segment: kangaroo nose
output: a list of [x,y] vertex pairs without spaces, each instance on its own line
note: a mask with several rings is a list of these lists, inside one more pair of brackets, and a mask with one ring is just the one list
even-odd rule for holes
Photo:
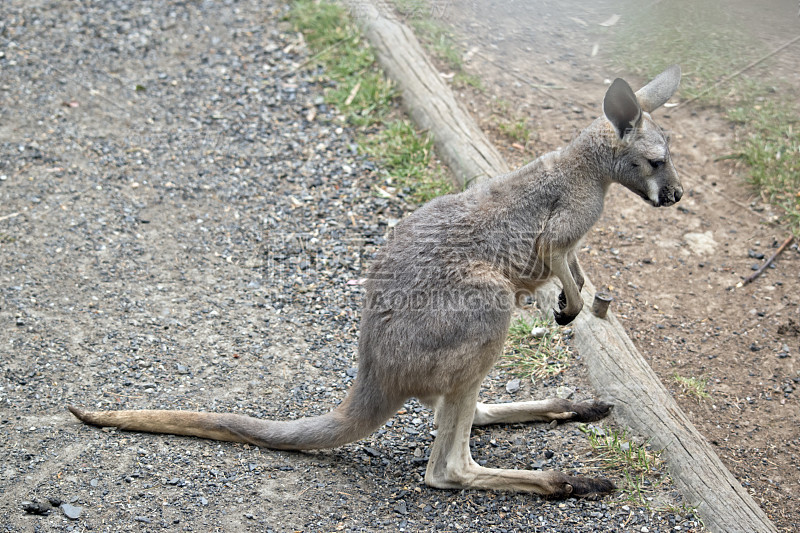
[[680,201],[681,198],[683,193],[682,189],[676,189],[674,193],[674,200],[676,203]]

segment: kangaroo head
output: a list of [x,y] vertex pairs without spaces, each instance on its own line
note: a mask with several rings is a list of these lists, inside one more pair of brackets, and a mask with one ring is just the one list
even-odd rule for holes
[[650,113],[665,103],[677,89],[681,76],[679,66],[674,65],[660,74],[635,94],[625,81],[619,78],[614,81],[606,93],[603,104],[603,113],[613,128],[615,134],[612,140],[613,163],[610,178],[626,187],[656,207],[672,205],[680,200],[683,190],[669,153],[669,135],[651,119]]

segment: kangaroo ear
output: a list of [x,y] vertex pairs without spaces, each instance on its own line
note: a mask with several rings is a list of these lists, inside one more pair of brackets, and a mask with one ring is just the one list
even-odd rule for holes
[[642,115],[642,110],[636,96],[628,84],[622,78],[617,78],[608,89],[603,102],[603,110],[604,114],[614,127],[619,138],[622,139],[628,130],[638,127],[641,121]]
[[648,84],[635,93],[643,110],[649,113],[658,108],[668,101],[678,88],[681,77],[681,70],[679,65],[673,65],[657,76]]

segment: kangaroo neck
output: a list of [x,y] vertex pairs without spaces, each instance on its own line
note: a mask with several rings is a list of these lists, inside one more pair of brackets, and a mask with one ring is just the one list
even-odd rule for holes
[[597,195],[600,187],[603,197],[611,182],[613,155],[609,135],[614,134],[606,126],[606,121],[599,119],[579,133],[577,137],[564,148],[547,153],[527,165],[503,177],[508,181],[510,193],[540,205],[543,197],[562,202],[574,200],[575,196]]

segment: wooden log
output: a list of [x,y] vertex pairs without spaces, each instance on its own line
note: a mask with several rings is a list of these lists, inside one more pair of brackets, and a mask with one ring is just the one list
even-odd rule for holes
[[[590,382],[601,398],[614,404],[613,416],[616,420],[652,442],[655,447],[662,449],[672,477],[688,504],[697,506],[697,511],[709,531],[753,533],[777,531],[761,509],[722,463],[711,447],[691,423],[638,351],[612,312],[602,319],[590,313],[594,288],[587,279],[583,294],[586,306],[573,324],[573,343],[587,365]],[[408,112],[419,126],[432,132],[437,151],[462,185],[507,172],[509,167],[470,117],[460,106],[429,60],[412,32],[389,12],[382,2],[375,3],[364,0],[344,0],[376,50],[378,60],[388,74],[398,85]],[[548,290],[540,291],[539,297],[549,302],[542,307],[549,310],[556,298],[557,289],[553,284]]]
[[[587,279],[582,294],[585,306],[573,323],[573,345],[584,360],[591,385],[603,400],[614,404],[613,416],[616,421],[649,440],[654,449],[660,449],[676,486],[688,504],[693,505],[709,531],[724,533],[772,532],[777,531],[763,511],[725,466],[705,439],[693,425],[629,338],[620,322],[610,311],[604,320],[589,312],[593,302],[595,287]],[[542,309],[550,309],[555,306],[560,289],[553,284],[537,293],[537,302]]]
[[452,171],[459,187],[463,188],[474,181],[487,178],[510,170],[507,164],[472,118],[456,100],[452,92],[432,64],[411,30],[405,25],[395,19],[382,5],[378,7],[369,1],[351,0],[345,2],[375,50],[378,60],[390,79],[394,80],[400,88],[405,109],[419,127],[431,133],[437,154]]

